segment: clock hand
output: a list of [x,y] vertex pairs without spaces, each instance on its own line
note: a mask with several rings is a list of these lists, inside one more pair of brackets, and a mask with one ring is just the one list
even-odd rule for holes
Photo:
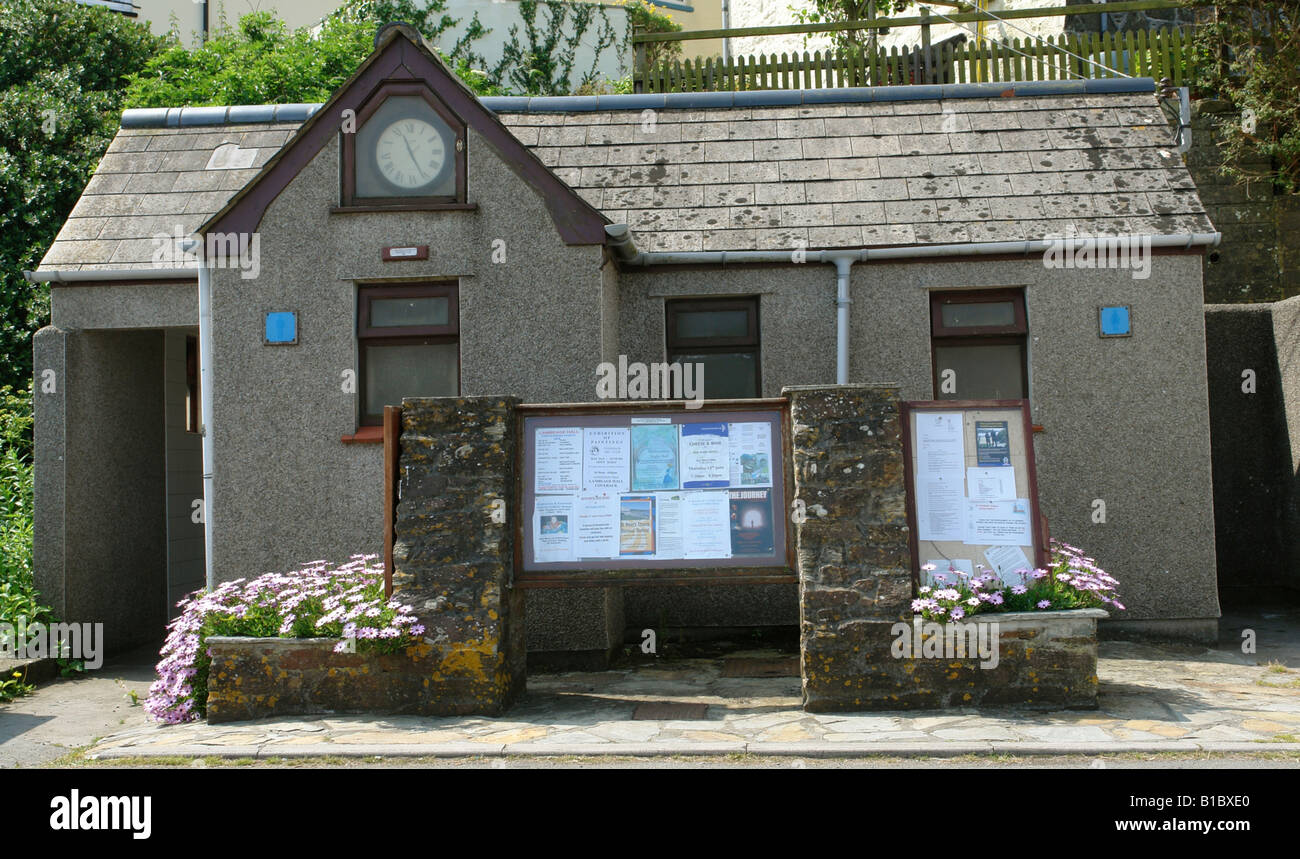
[[405,146],[419,175],[423,180],[424,174],[406,137],[399,132],[398,136],[402,139]]

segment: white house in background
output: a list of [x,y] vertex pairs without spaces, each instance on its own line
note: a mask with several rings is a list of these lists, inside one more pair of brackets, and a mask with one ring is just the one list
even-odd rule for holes
[[[943,16],[956,14],[947,4],[917,2],[901,16],[915,17],[921,5],[929,5],[936,24],[932,28],[932,41],[937,43],[964,32],[973,41],[978,38],[1002,42],[1059,35],[1069,29],[1106,31],[1141,26],[1144,20],[1160,26],[1186,16],[1177,10],[1131,13],[1101,14],[1096,18],[1075,17],[1072,27],[1067,27],[1068,18],[1062,16],[1014,19],[1004,23],[944,23]],[[796,23],[793,10],[814,8],[814,0],[731,0],[731,28],[786,25]],[[793,34],[732,39],[732,51],[739,55],[826,50],[831,44],[830,36],[823,34],[802,35]],[[1076,4],[1067,0],[969,0],[970,4],[995,14],[1004,11],[1056,7]],[[896,29],[881,37],[879,43],[885,47],[912,47],[920,43],[919,30],[916,26]],[[882,8],[887,0],[879,0]]]
[[[75,0],[85,5],[105,6],[123,14],[148,22],[154,34],[162,35],[168,32],[174,19],[185,45],[192,47],[199,43],[203,32],[216,26],[223,11],[227,19],[232,23],[243,15],[256,11],[271,11],[286,22],[290,29],[313,26],[344,4],[344,0]],[[688,30],[708,30],[723,28],[722,0],[647,0],[652,5]],[[465,18],[460,31],[477,10],[482,23],[504,35],[510,25],[518,21],[517,0],[447,0],[448,14],[456,18]],[[713,55],[722,51],[720,39],[686,43],[687,54]],[[618,23],[620,36],[625,29],[626,15],[618,2],[594,4],[606,7],[606,16]],[[729,0],[734,5],[752,0]]]

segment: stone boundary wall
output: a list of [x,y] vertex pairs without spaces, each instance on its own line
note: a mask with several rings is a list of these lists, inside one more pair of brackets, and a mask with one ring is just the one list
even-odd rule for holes
[[429,647],[411,647],[407,654],[333,653],[340,640],[323,638],[300,639],[284,638],[210,637],[205,641],[212,655],[208,686],[207,719],[211,724],[278,716],[347,713],[450,715],[440,689],[430,682],[430,674],[436,667],[428,661]]
[[[1095,707],[1098,610],[988,615],[967,626],[986,635],[984,650],[932,653],[915,627],[899,391],[893,384],[786,388],[791,420],[803,703],[808,711],[930,709],[978,704]],[[425,641],[397,654],[333,653],[334,639],[209,638],[212,655],[208,705],[208,721],[221,722],[277,715],[356,712],[434,715],[497,715],[506,711],[525,688],[524,603],[520,589],[512,587],[516,510],[517,399],[480,397],[405,400],[402,411],[393,573],[394,597],[411,604],[426,627]],[[917,652],[898,650],[900,637],[916,642]]]
[[[1206,303],[1230,303],[1276,301],[1300,294],[1300,223],[1300,197],[1276,194],[1270,182],[1238,183],[1221,172],[1224,159],[1215,125],[1230,115],[1227,102],[1205,99],[1193,103],[1192,145],[1185,159],[1209,218],[1223,237],[1219,248],[1208,249],[1203,268]],[[1244,169],[1268,169],[1267,158],[1243,163]]]

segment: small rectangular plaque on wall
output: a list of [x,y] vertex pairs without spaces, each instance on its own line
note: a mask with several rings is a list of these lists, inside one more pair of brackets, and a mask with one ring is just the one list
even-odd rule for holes
[[391,246],[382,248],[381,257],[383,261],[418,260],[427,260],[429,249],[427,245],[417,246]]

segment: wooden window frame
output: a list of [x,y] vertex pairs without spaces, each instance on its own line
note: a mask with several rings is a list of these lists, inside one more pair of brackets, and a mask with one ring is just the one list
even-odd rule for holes
[[[1019,345],[1022,387],[1020,399],[1027,399],[1029,381],[1027,348],[1028,330],[1024,291],[1018,288],[1003,288],[990,290],[961,290],[935,291],[930,294],[932,391],[936,400],[940,398],[940,371],[935,349],[945,346],[976,346]],[[1013,302],[1014,324],[1006,326],[973,326],[951,327],[942,324],[942,307],[949,304],[999,303],[1008,301]]]
[[[930,299],[931,313],[931,337],[953,338],[982,337],[989,335],[1027,335],[1027,323],[1023,290],[1012,288],[991,290],[932,292]],[[949,327],[942,324],[942,306],[952,304],[1000,303],[1008,301],[1013,303],[1015,322],[1007,326],[971,326]]]
[[[665,344],[667,357],[670,362],[676,360],[675,355],[684,352],[702,354],[729,354],[752,352],[754,357],[756,397],[762,397],[762,359],[760,329],[760,296],[744,296],[742,297],[669,299],[665,301]],[[744,310],[748,313],[747,332],[745,336],[701,338],[679,338],[676,334],[677,315],[682,312],[728,311]]]
[[[466,209],[466,159],[467,141],[466,124],[440,101],[426,85],[407,81],[384,81],[379,84],[363,103],[356,116],[356,131],[349,133],[341,132],[341,186],[340,205],[331,211],[389,209],[410,210]],[[455,138],[452,153],[456,175],[456,191],[454,196],[412,196],[366,197],[358,196],[356,190],[356,139],[360,130],[373,115],[389,98],[396,96],[417,96],[425,100],[451,129]]]
[[[458,283],[436,282],[425,282],[406,285],[380,284],[362,284],[358,286],[357,297],[358,427],[383,426],[383,412],[374,415],[366,414],[365,355],[367,346],[437,345],[457,344],[457,393],[460,391],[461,377],[459,334]],[[389,326],[375,327],[370,325],[370,301],[376,298],[395,298],[407,298],[448,297],[448,325],[434,326]]]

